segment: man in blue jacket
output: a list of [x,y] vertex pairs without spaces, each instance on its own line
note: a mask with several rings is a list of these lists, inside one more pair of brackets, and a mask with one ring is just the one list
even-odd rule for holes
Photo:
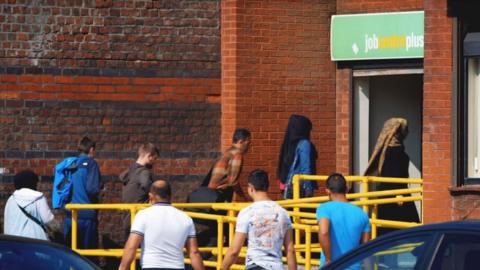
[[[87,204],[98,203],[98,197],[100,190],[100,173],[98,163],[94,160],[96,143],[87,137],[83,137],[79,142],[78,149],[80,153],[76,162],[77,168],[72,172],[71,179],[73,183],[71,194],[71,199],[68,203],[75,204]],[[78,212],[78,232],[77,234],[78,244],[77,248],[84,249],[94,249],[98,247],[98,234],[97,211],[93,210],[82,210]],[[67,244],[71,247],[71,212],[67,210],[64,225],[64,232]]]

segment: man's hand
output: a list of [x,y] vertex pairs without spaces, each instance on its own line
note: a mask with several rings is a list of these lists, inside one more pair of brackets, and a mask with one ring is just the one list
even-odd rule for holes
[[228,250],[226,255],[225,256],[222,264],[221,269],[224,270],[230,269],[231,265],[234,264],[237,259],[243,245],[247,237],[247,233],[242,233],[236,232],[234,238],[232,242],[232,244]]
[[144,237],[140,235],[135,233],[131,233],[125,245],[121,263],[119,266],[118,270],[127,270],[130,268],[130,264],[134,261],[136,253],[136,250],[142,241]]
[[186,248],[187,248],[187,252],[191,261],[192,266],[194,270],[204,270],[204,266],[202,258],[200,253],[198,249],[198,246],[197,239],[192,237],[187,239]]
[[[397,205],[402,206],[404,202],[397,202]],[[402,198],[405,196],[401,195],[397,195],[396,198]]]
[[319,228],[318,237],[319,235],[319,240],[321,247],[326,259],[326,263],[329,263],[331,260],[331,250],[330,233],[329,229],[330,225],[329,219],[325,218],[321,218],[318,222]]
[[293,237],[293,233],[292,229],[289,229],[286,233],[284,240],[284,247],[286,251],[288,270],[296,270],[297,268],[297,264],[295,251]]

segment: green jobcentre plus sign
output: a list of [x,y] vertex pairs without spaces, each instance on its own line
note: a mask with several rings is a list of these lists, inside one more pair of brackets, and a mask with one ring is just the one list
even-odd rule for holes
[[332,61],[353,60],[386,59],[409,58],[423,58],[424,54],[424,11],[415,11],[413,12],[383,13],[364,14],[338,15],[332,16],[331,29],[331,57]]

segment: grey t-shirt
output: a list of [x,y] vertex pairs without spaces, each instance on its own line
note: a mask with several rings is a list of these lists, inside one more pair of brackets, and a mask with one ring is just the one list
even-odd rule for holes
[[240,212],[237,219],[236,232],[244,233],[248,234],[248,247],[246,261],[246,269],[253,265],[259,266],[263,268],[272,270],[283,269],[283,264],[281,260],[282,254],[281,250],[286,232],[291,228],[291,223],[290,218],[286,210],[273,201],[260,201],[254,203]]

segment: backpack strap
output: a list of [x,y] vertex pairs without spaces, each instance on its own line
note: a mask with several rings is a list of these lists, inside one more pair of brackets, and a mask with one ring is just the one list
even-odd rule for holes
[[214,164],[210,169],[206,176],[205,177],[201,185],[201,187],[208,187],[209,184],[211,179],[212,173],[214,166]]
[[27,217],[33,221],[42,228],[42,229],[46,234],[48,237],[48,232],[44,224],[41,222],[36,218],[30,214],[22,207],[17,203],[17,205],[20,209]]

